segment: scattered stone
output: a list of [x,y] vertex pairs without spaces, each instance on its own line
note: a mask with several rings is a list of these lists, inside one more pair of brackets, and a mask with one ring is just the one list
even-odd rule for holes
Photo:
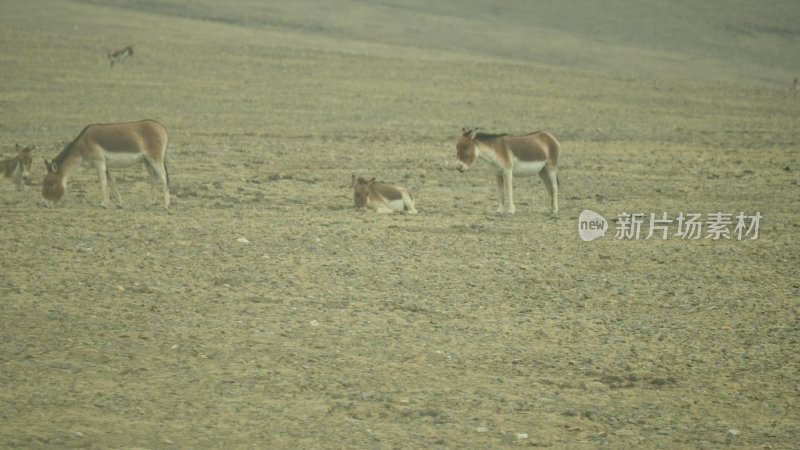
[[506,445],[513,444],[517,439],[516,440],[516,435],[513,433],[504,433],[501,438],[501,443]]
[[619,429],[613,432],[617,436],[635,436],[636,434],[637,433],[633,430],[627,429]]
[[316,320],[312,320],[310,323],[310,324],[312,327],[316,327],[320,326],[320,322],[319,322]]
[[238,237],[236,241],[243,244],[248,244],[250,241],[247,239],[243,237]]
[[68,370],[72,368],[72,366],[69,362],[63,361],[57,361],[49,364],[49,367],[56,369]]
[[481,426],[476,428],[476,431],[480,433],[485,433],[489,431],[489,428]]
[[513,444],[520,440],[529,438],[527,433],[517,433],[504,433],[501,438],[501,443],[506,445]]

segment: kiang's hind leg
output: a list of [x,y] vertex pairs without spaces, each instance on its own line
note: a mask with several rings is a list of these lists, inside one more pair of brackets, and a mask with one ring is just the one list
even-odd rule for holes
[[154,189],[158,189],[158,184],[160,183],[162,188],[163,198],[165,208],[168,208],[170,203],[168,176],[165,162],[159,163],[147,157],[145,164],[149,174],[150,174],[151,184]]
[[150,160],[146,160],[145,166],[149,175],[150,184],[153,189],[158,189],[158,185],[160,180],[160,176],[153,166]]
[[558,211],[558,192],[557,169],[558,168],[545,166],[540,172],[539,175],[545,185],[551,201],[551,210],[555,215]]
[[497,212],[501,213],[505,212],[506,198],[504,184],[504,178],[501,172],[500,174],[497,174],[496,179],[497,186],[499,199]]
[[377,213],[382,214],[391,214],[395,211],[384,202],[376,202],[371,204],[372,207]]
[[408,214],[416,214],[419,212],[415,208],[415,203],[412,195],[410,191],[404,190],[401,193],[405,208],[408,212]]

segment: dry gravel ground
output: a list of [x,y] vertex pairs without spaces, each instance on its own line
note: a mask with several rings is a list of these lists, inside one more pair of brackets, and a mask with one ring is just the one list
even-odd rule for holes
[[[585,51],[631,56],[628,71],[600,62],[590,68],[511,59],[476,46],[471,56],[452,48],[463,18],[419,5],[409,11],[338,1],[359,14],[355,33],[321,9],[304,21],[301,9],[261,10],[249,2],[233,2],[229,13],[202,2],[182,10],[167,2],[133,2],[132,10],[88,2],[5,2],[0,16],[3,156],[11,156],[14,142],[37,145],[37,157],[52,157],[88,123],[155,118],[169,128],[173,208],[163,211],[141,168],[115,171],[125,207],[103,210],[95,174],[87,170],[72,178],[65,200],[55,208],[43,207],[38,189],[44,166],[37,158],[35,180],[21,193],[6,185],[0,191],[0,448],[465,448],[532,447],[575,448],[795,448],[800,439],[800,331],[798,115],[800,104],[780,81],[794,62],[707,78],[707,68],[742,62],[724,57],[697,62],[698,78],[648,74],[652,63],[691,71],[697,54],[651,53],[602,41]],[[557,218],[548,213],[546,193],[539,179],[515,179],[516,215],[497,215],[493,175],[484,163],[464,175],[453,170],[454,140],[463,125],[494,131],[526,132],[545,127],[562,140],[561,210]],[[578,215],[588,208],[612,220],[623,212],[763,214],[758,239],[614,239],[614,222],[606,238],[584,243],[578,236]],[[379,215],[353,210],[350,178],[354,173],[412,187],[420,215]],[[412,41],[392,46],[405,15],[441,26],[441,49]],[[740,47],[765,46],[764,58],[795,41],[796,20],[789,37],[755,35]],[[135,57],[110,70],[104,50],[134,43]],[[563,36],[550,42],[570,50],[575,43]],[[372,17],[399,16],[383,28]]]

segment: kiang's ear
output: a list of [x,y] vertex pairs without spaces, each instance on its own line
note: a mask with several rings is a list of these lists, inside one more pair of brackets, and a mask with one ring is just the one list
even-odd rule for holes
[[58,167],[57,163],[53,162],[51,162],[45,159],[45,163],[48,171],[48,173],[56,173],[58,169]]
[[354,186],[356,183],[356,178],[354,174],[352,174],[351,181],[351,186]]
[[469,139],[472,140],[474,140],[477,134],[478,130],[478,128],[474,128],[476,129],[471,130],[469,135]]
[[18,152],[20,148],[20,145],[17,143],[15,143],[16,149]]
[[368,182],[368,184],[373,184],[375,182],[376,178],[375,177],[371,178]]

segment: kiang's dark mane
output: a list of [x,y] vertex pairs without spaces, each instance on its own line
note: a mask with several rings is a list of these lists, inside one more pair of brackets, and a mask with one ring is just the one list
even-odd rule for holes
[[507,133],[497,134],[479,132],[475,135],[475,139],[480,140],[490,140],[501,137],[506,136],[507,136]]
[[[490,140],[506,136],[511,136],[507,133],[503,133],[497,134],[478,132],[475,137],[475,139],[480,140]],[[536,134],[542,131],[535,131],[537,132],[528,133],[523,136],[528,136]]]
[[84,134],[91,125],[88,125],[83,129],[75,139],[65,146],[53,160],[52,162],[60,166],[64,161],[69,154],[71,150],[74,145]]

